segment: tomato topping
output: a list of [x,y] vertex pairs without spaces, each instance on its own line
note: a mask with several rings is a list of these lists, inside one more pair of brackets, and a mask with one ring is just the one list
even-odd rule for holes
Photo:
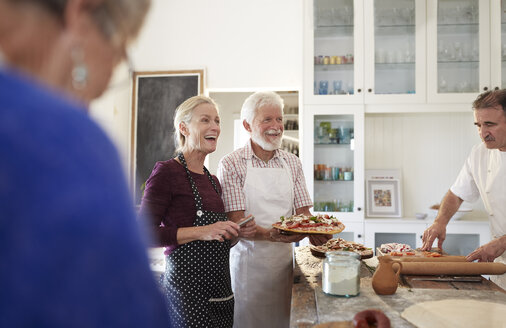
[[416,254],[413,252],[407,252],[404,254],[412,256]]

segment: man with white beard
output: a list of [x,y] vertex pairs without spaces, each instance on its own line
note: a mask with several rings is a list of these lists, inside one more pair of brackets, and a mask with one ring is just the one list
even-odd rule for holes
[[[218,175],[223,191],[222,197],[228,217],[235,222],[251,214],[255,217],[256,227],[256,236],[252,239],[241,238],[237,245],[232,248],[230,255],[232,286],[235,298],[234,327],[284,328],[289,326],[291,293],[293,272],[292,267],[293,242],[301,240],[306,235],[280,235],[279,231],[270,226],[282,217],[297,214],[311,215],[309,209],[313,206],[306,186],[301,163],[298,157],[280,149],[283,133],[283,99],[275,92],[257,92],[248,97],[244,102],[241,113],[244,128],[249,132],[251,136],[246,145],[222,158],[218,167]],[[313,244],[319,245],[327,241],[331,236],[309,237]]]

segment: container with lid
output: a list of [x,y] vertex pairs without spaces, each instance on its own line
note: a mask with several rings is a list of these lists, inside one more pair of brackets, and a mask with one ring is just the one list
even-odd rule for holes
[[360,287],[360,255],[354,252],[344,251],[326,252],[326,258],[323,262],[322,283],[322,288],[325,293],[336,296],[347,297],[351,297],[359,295]]

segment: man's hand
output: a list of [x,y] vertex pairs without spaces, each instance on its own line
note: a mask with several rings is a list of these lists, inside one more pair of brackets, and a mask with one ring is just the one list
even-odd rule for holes
[[[239,237],[246,238],[252,238],[256,235],[257,227],[257,226],[254,219],[241,226],[240,228],[239,235]],[[250,217],[252,216],[250,214],[249,216],[238,222],[239,223],[245,220]]]
[[446,237],[446,224],[442,224],[435,222],[429,227],[425,230],[422,239],[423,241],[422,250],[429,251],[432,249],[432,245],[436,238],[438,239],[438,248],[442,251],[442,246],[444,241]]
[[492,262],[496,258],[500,256],[506,249],[506,236],[502,236],[493,240],[488,243],[481,246],[466,256],[466,261],[471,261],[478,260],[478,262]]
[[333,237],[332,236],[331,234],[310,234],[309,236],[309,240],[312,245],[318,246],[324,244]]
[[271,241],[288,243],[297,242],[308,236],[305,234],[299,234],[285,235],[281,234],[281,230],[275,228],[271,228],[268,232]]

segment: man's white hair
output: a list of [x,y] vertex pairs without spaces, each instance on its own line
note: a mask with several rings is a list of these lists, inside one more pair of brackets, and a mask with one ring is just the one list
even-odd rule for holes
[[244,102],[241,111],[241,121],[245,121],[249,124],[251,124],[257,113],[257,110],[262,107],[268,105],[273,105],[279,107],[283,114],[284,102],[281,96],[274,92],[268,91],[261,92],[257,92],[249,96]]

